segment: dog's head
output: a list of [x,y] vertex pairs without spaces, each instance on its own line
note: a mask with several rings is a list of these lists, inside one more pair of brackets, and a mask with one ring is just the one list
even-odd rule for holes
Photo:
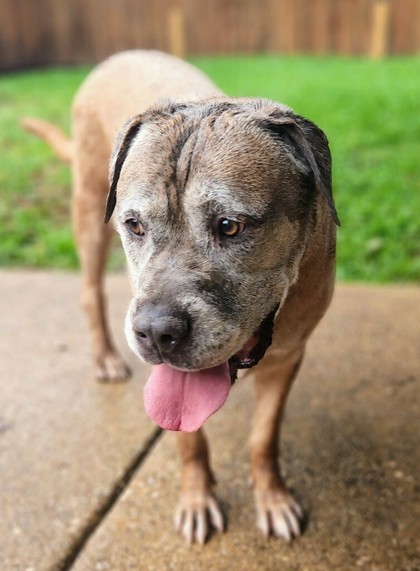
[[338,223],[331,193],[330,155],[325,135],[315,125],[296,115],[288,108],[266,100],[217,98],[211,100],[186,104],[164,103],[130,120],[119,134],[112,156],[110,178],[111,184],[106,213],[107,222],[115,210],[115,223],[126,253],[134,296],[127,315],[126,332],[129,344],[136,354],[150,364],[166,363],[183,370],[203,370],[230,360],[238,366],[252,365],[264,352],[268,344],[274,313],[299,275],[299,264],[316,221],[320,206],[329,208],[334,221]]

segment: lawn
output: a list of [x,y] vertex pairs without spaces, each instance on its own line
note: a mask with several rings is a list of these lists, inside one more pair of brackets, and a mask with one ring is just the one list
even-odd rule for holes
[[[333,153],[335,198],[342,225],[339,234],[338,278],[346,281],[403,282],[420,280],[420,115],[418,111],[418,95],[420,91],[420,58],[399,58],[379,62],[360,59],[258,56],[231,58],[195,58],[194,63],[211,76],[228,94],[268,97],[288,104],[297,112],[315,121],[328,135]],[[43,143],[29,136],[19,128],[19,117],[29,115],[47,118],[69,131],[69,108],[74,93],[87,72],[86,68],[46,70],[0,76],[0,147],[2,155],[0,170],[0,265],[70,268],[78,267],[69,222],[70,173]],[[113,267],[123,264],[122,255],[113,256]]]

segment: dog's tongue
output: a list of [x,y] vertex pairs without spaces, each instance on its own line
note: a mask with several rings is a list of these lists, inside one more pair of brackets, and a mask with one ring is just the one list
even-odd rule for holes
[[159,426],[167,430],[191,432],[198,430],[209,416],[215,413],[225,403],[231,387],[231,379],[228,362],[214,368],[191,372],[180,371],[165,364],[155,366],[144,388],[144,402],[146,411],[150,418]]

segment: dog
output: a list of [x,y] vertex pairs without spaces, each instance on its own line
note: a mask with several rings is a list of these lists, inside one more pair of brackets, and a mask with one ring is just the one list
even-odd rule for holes
[[82,303],[88,320],[98,380],[110,382],[126,379],[130,372],[116,351],[107,325],[103,288],[104,265],[112,229],[108,222],[112,217],[126,255],[133,296],[126,317],[125,330],[129,346],[138,357],[154,367],[144,391],[145,408],[153,420],[165,429],[178,430],[182,467],[181,499],[175,517],[176,527],[189,542],[205,543],[211,527],[223,532],[226,523],[213,491],[214,480],[202,424],[223,405],[240,369],[254,377],[256,398],[255,415],[250,441],[251,462],[257,526],[265,536],[273,535],[290,541],[302,532],[303,511],[283,483],[279,462],[279,428],[289,390],[302,362],[307,340],[328,307],[334,288],[336,231],[339,222],[331,191],[331,159],[327,138],[319,128],[284,105],[263,98],[228,98],[201,72],[188,63],[161,52],[136,50],[117,54],[95,68],[82,85],[73,104],[73,141],[52,125],[36,119],[26,119],[23,126],[48,142],[61,157],[72,164],[74,189],[72,208],[75,236],[82,269]]

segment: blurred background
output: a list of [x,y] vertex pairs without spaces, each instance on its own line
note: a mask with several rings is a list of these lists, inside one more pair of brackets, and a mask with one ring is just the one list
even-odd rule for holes
[[[416,0],[36,0],[0,0],[0,148],[3,159],[0,166],[0,266],[77,268],[77,260],[72,240],[69,215],[70,173],[42,142],[33,139],[19,127],[20,118],[29,115],[45,118],[70,131],[70,104],[81,82],[95,63],[118,51],[135,48],[164,50],[189,60],[208,74],[227,94],[269,97],[289,105],[297,112],[316,122],[328,135],[333,153],[335,198],[342,224],[339,234],[338,278],[376,282],[420,280],[420,110],[420,2]],[[110,264],[115,268],[125,265],[117,247]]]
[[356,56],[378,56],[417,53],[420,49],[419,23],[420,19],[420,6],[418,0],[36,0],[2,0],[0,26],[1,66],[3,70],[55,64],[95,63],[118,51],[130,48],[150,48],[173,52],[182,57],[193,55],[280,53],[338,54]]

